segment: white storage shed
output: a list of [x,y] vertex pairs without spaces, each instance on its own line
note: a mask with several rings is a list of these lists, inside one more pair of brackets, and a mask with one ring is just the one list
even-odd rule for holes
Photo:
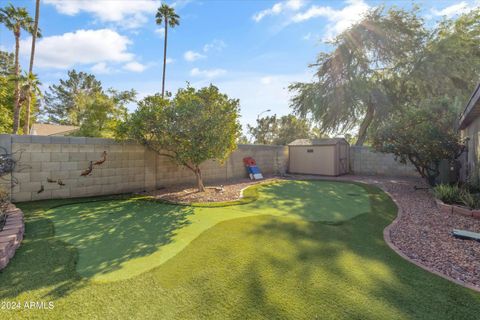
[[337,176],[349,173],[349,143],[343,138],[329,138],[327,139],[299,139],[294,141],[288,145],[289,149],[289,173],[324,175],[327,176]]

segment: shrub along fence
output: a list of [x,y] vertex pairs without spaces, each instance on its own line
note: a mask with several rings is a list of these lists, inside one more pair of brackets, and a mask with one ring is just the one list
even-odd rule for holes
[[[111,139],[53,136],[13,135],[0,135],[0,146],[5,150],[4,161],[10,157],[14,160],[13,172],[1,176],[0,183],[10,194],[12,201],[27,201],[45,199],[69,198],[153,190],[160,187],[186,183],[194,183],[195,177],[192,172],[171,162],[169,158],[161,156],[142,146],[134,143],[119,143]],[[269,174],[286,171],[288,149],[283,146],[239,145],[238,149],[222,164],[215,161],[208,161],[201,167],[205,182],[220,182],[247,176],[242,160],[244,156],[253,156],[264,173]]]

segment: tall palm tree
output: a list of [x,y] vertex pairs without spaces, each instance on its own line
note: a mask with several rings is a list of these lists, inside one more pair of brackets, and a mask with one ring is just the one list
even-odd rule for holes
[[32,19],[25,8],[16,8],[11,4],[4,8],[0,9],[0,23],[4,24],[6,28],[13,32],[15,39],[15,88],[14,92],[15,100],[14,104],[13,129],[13,134],[17,134],[20,124],[20,81],[19,50],[19,44],[22,29],[32,34],[34,30],[34,24]]
[[164,56],[163,67],[162,90],[162,97],[164,97],[166,66],[167,43],[168,29],[168,25],[172,28],[180,24],[180,17],[175,13],[174,9],[163,3],[157,10],[156,17],[156,25],[160,25],[164,24],[164,28],[165,32],[164,36]]
[[[40,98],[43,96],[40,89],[41,83],[38,78],[36,74],[30,73],[25,72],[24,74],[20,76],[19,80],[20,84],[20,94],[19,105],[22,106],[26,103],[31,105],[32,96]],[[29,134],[31,128],[24,126],[24,134]],[[26,115],[25,113],[25,117],[24,121],[27,121]],[[27,107],[25,112],[30,111]],[[30,117],[30,113],[28,116]],[[30,120],[28,117],[28,121]]]
[[[36,4],[34,24],[33,31],[31,49],[30,62],[28,75],[30,79],[33,74],[33,68],[35,52],[35,48],[37,36],[40,38],[38,25],[39,21],[40,5],[40,0],[36,0]],[[31,100],[30,87],[28,87],[27,101],[26,108],[24,123],[24,134],[29,134],[30,128],[30,118]]]

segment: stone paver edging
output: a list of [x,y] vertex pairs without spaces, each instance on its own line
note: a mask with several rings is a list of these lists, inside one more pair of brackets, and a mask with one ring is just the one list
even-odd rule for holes
[[0,270],[6,267],[10,260],[14,255],[16,250],[20,245],[21,241],[23,240],[24,230],[24,221],[23,212],[12,204],[8,208],[6,214],[6,219],[5,224],[3,228],[0,232]]

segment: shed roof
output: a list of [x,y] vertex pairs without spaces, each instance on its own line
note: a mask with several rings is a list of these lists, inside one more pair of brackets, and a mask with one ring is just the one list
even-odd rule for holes
[[323,139],[298,139],[288,144],[288,146],[312,146],[331,145],[335,145],[339,143],[349,143],[343,138],[327,138]]
[[480,116],[480,83],[479,83],[474,91],[467,104],[464,111],[463,112],[460,117],[459,123],[459,127],[460,129],[464,129],[479,116]]

